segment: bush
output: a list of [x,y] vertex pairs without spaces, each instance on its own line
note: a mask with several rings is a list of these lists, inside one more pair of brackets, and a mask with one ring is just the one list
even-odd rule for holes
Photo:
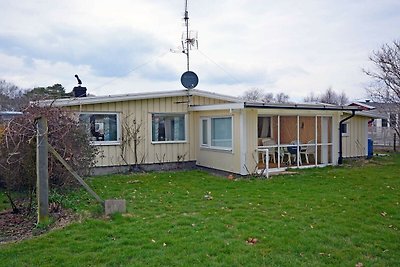
[[[88,136],[86,131],[80,126],[76,116],[72,113],[61,108],[49,107],[30,106],[24,111],[22,116],[15,118],[9,122],[2,135],[0,142],[0,174],[0,184],[9,192],[15,191],[22,192],[33,192],[36,186],[36,126],[35,122],[36,118],[43,116],[47,118],[48,124],[48,141],[54,148],[72,167],[77,172],[82,175],[88,175],[90,172],[90,168],[94,166],[97,152],[96,148],[90,145]],[[58,160],[57,160],[49,153],[49,187],[55,189],[63,190],[71,187],[77,184],[75,180]]]

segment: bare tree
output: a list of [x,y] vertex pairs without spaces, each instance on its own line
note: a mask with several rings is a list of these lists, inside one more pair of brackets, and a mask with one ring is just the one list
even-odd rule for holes
[[343,92],[339,94],[335,92],[332,88],[333,87],[329,87],[325,92],[319,95],[315,95],[312,91],[309,96],[305,97],[303,100],[306,102],[320,102],[329,104],[340,105],[346,105],[349,101],[347,95]]
[[127,157],[129,153],[133,153],[134,159],[134,164],[132,168],[134,171],[140,170],[139,164],[143,163],[145,159],[145,154],[143,153],[139,154],[139,145],[144,139],[141,132],[143,124],[142,120],[139,122],[134,118],[129,118],[134,114],[128,114],[124,119],[122,125],[123,132],[122,135],[122,139],[120,149],[121,147],[121,155],[120,153],[121,159],[126,163],[124,164],[130,165],[128,161]]
[[289,101],[289,95],[286,94],[282,92],[281,93],[277,93],[275,97],[275,99],[277,103],[288,103]]
[[24,94],[25,92],[26,91],[15,85],[4,80],[0,80],[0,110],[17,111],[19,111],[26,107],[29,101],[28,100]]
[[262,89],[256,88],[251,88],[253,89],[246,90],[241,97],[243,99],[247,101],[255,102],[260,101],[263,97],[264,93]]
[[[24,110],[23,115],[12,119],[5,126],[5,128],[0,137],[0,188],[4,188],[5,191],[15,212],[19,211],[16,205],[12,199],[11,195],[18,191],[18,195],[24,195],[29,196],[29,206],[28,211],[31,211],[34,190],[36,186],[36,128],[35,123],[37,117],[42,116],[46,117],[48,121],[48,141],[67,162],[81,175],[89,175],[91,167],[94,167],[98,150],[95,146],[90,145],[86,130],[81,126],[75,116],[70,112],[61,108],[30,106]],[[64,190],[76,184],[75,180],[70,179],[70,173],[64,168],[60,162],[49,155],[49,185],[55,189]]]
[[[374,70],[363,69],[364,73],[371,77],[373,81],[369,88],[367,88],[367,92],[373,101],[387,104],[387,111],[396,114],[400,114],[400,40],[396,40],[392,43],[383,45],[379,50],[373,51],[371,56],[369,58],[374,65]],[[400,123],[391,123],[391,127],[395,130],[398,136],[400,136]]]
[[259,88],[253,88],[244,92],[241,98],[246,101],[253,102],[274,103],[288,103],[289,101],[289,95],[286,94],[282,92],[278,93],[274,96],[274,94],[269,92],[263,92],[265,91]]

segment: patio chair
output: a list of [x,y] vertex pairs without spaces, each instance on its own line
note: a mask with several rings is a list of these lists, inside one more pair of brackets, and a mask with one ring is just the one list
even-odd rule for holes
[[284,163],[285,161],[285,157],[287,157],[287,159],[286,163],[289,165],[291,165],[291,154],[286,147],[282,147],[281,149],[280,147],[280,151],[281,163]]
[[314,156],[314,160],[316,160],[315,157],[315,141],[313,140],[311,140],[307,142],[308,146],[303,147],[300,152],[300,158],[302,154],[305,158],[307,164],[309,164],[309,155],[313,155]]
[[[299,148],[301,147],[297,147],[297,141],[293,141],[289,144],[291,144],[291,146],[288,146],[287,149],[290,154],[290,155],[293,159],[294,162],[296,162],[297,158],[297,154],[298,148]],[[299,159],[299,164],[302,165],[302,161],[300,156]]]
[[[262,146],[268,146],[268,152],[270,159],[272,159],[275,164],[276,162],[276,156],[275,158],[276,150],[276,144],[274,140],[268,139],[262,139]],[[263,153],[262,156],[263,161],[265,164],[265,153]],[[272,146],[274,147],[271,147]]]

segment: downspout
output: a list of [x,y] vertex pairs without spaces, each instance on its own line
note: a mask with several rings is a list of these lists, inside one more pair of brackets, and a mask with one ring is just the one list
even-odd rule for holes
[[342,146],[342,126],[344,122],[355,116],[355,110],[352,110],[352,115],[349,115],[351,116],[345,118],[339,122],[339,153],[338,164],[342,164],[343,162],[343,155]]

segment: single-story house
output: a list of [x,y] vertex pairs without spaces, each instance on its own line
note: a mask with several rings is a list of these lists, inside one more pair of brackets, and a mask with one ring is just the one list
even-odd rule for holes
[[374,144],[379,145],[388,146],[392,147],[395,141],[394,136],[396,133],[395,128],[400,129],[400,112],[399,105],[395,103],[382,103],[374,102],[367,100],[364,102],[354,102],[349,105],[356,106],[361,108],[367,112],[374,114],[374,119],[370,121],[368,130],[369,136],[374,142]]
[[[87,127],[93,145],[99,146],[103,156],[98,158],[97,167],[105,171],[117,170],[138,163],[145,167],[181,163],[192,164],[242,175],[247,175],[264,168],[268,157],[268,171],[277,171],[292,167],[326,166],[338,164],[339,156],[348,157],[367,156],[367,128],[369,117],[360,113],[360,108],[352,106],[339,106],[323,104],[296,104],[250,103],[235,97],[193,89],[118,95],[68,98],[41,102],[45,105],[62,106],[78,114],[80,119]],[[340,150],[339,125],[346,123],[346,127],[342,126],[344,131]]]

